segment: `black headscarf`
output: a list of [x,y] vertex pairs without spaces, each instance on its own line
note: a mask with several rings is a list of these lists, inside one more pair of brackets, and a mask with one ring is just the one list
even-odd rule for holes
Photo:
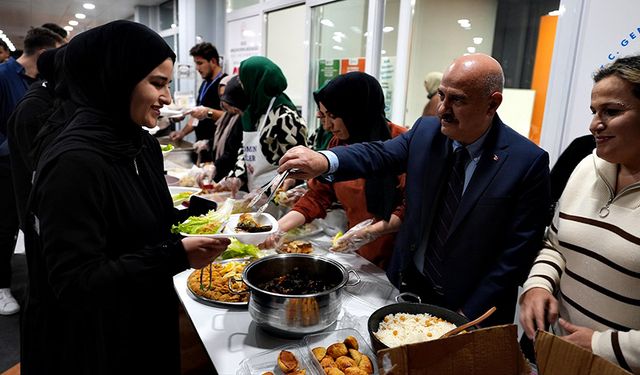
[[56,155],[47,155],[51,159],[70,149],[85,148],[84,144],[90,144],[102,154],[112,159],[127,158],[133,157],[139,152],[142,142],[142,129],[138,124],[134,124],[130,116],[130,107],[131,95],[135,86],[155,68],[169,58],[175,61],[175,54],[163,39],[155,32],[142,24],[123,20],[114,21],[79,34],[70,41],[64,54],[64,75],[71,101],[78,107],[69,123],[56,140],[56,147],[49,150]]
[[248,104],[248,99],[240,83],[239,76],[236,75],[230,78],[225,87],[224,92],[220,99],[230,105],[239,109],[243,111],[247,108]]
[[[67,45],[59,48],[46,50],[38,56],[37,64],[38,74],[40,77],[48,82],[53,82],[55,77],[55,57],[58,51]],[[55,85],[51,85],[52,87]]]
[[[365,73],[359,72],[350,72],[335,78],[314,94],[315,102],[321,102],[333,115],[342,119],[349,133],[349,139],[345,142],[350,144],[363,142],[382,141],[390,139],[391,135],[388,122],[385,116],[385,107],[384,96],[381,86],[375,78]],[[388,221],[391,214],[400,200],[400,193],[397,188],[398,183],[397,176],[389,173],[382,172],[366,179],[365,189],[368,212],[377,217]]]
[[322,102],[329,112],[343,120],[349,132],[348,143],[356,143],[390,139],[391,135],[385,113],[384,95],[381,86],[375,78],[365,73],[359,72],[350,72],[332,79],[326,86],[313,95],[317,102]]

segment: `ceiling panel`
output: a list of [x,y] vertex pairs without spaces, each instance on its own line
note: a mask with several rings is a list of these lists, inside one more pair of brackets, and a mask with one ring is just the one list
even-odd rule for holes
[[[96,5],[95,10],[86,10],[81,6],[85,1],[63,0],[0,0],[0,28],[11,40],[18,49],[22,48],[24,38],[28,29],[33,26],[39,26],[50,21],[63,26],[68,25],[68,21],[76,19],[79,23],[69,35],[72,36],[91,27],[103,24],[116,19],[127,19],[133,17],[135,6],[153,6],[164,2],[167,0],[88,0]],[[79,20],[73,16],[77,13],[86,13],[87,19]]]

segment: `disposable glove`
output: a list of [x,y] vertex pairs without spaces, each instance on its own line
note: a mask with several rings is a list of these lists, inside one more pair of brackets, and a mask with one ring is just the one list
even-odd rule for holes
[[332,247],[328,250],[335,252],[345,253],[350,252],[354,252],[363,246],[375,240],[381,236],[378,232],[371,231],[371,227],[374,222],[372,218],[359,223],[350,229],[342,236],[337,235],[334,238]]

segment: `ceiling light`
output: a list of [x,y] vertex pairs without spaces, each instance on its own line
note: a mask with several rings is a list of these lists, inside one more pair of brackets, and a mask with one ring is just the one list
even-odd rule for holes
[[73,27],[68,25],[63,27],[66,31],[70,32],[73,31]]
[[328,27],[334,27],[334,23],[330,20],[325,18],[320,21],[321,24]]
[[464,24],[469,24],[470,22],[470,20],[468,19],[458,19],[457,22],[462,26]]
[[336,43],[340,43],[342,42],[342,38],[338,35],[333,35],[332,38]]
[[345,49],[342,46],[334,45],[332,48],[336,50],[342,51]]
[[95,9],[95,5],[92,3],[84,3],[83,6],[83,8],[90,10],[91,10]]
[[76,13],[75,16],[75,18],[80,19],[85,19],[86,17],[86,15],[82,13]]
[[384,33],[387,33],[392,31],[395,29],[391,26],[385,26],[387,27],[383,27],[383,29],[382,29]]
[[476,52],[476,48],[474,47],[467,47],[467,51],[470,53],[474,53]]
[[474,37],[473,39],[473,43],[477,45],[481,44],[483,42],[483,38],[481,37]]
[[560,10],[558,9],[556,10],[555,10],[548,12],[548,15],[553,16],[559,16],[560,14]]
[[78,25],[78,21],[72,20],[71,20],[67,23],[72,26],[76,26]]
[[177,24],[173,23],[171,25],[172,30],[173,29],[177,28]]
[[384,50],[381,50],[381,54],[384,55],[387,53],[386,50],[382,49]]

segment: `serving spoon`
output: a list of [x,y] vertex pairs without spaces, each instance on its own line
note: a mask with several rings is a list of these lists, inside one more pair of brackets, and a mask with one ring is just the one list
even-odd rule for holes
[[469,322],[459,326],[443,334],[440,338],[446,338],[457,334],[461,332],[470,327],[478,324],[486,319],[496,311],[496,307],[492,307],[479,317]]

